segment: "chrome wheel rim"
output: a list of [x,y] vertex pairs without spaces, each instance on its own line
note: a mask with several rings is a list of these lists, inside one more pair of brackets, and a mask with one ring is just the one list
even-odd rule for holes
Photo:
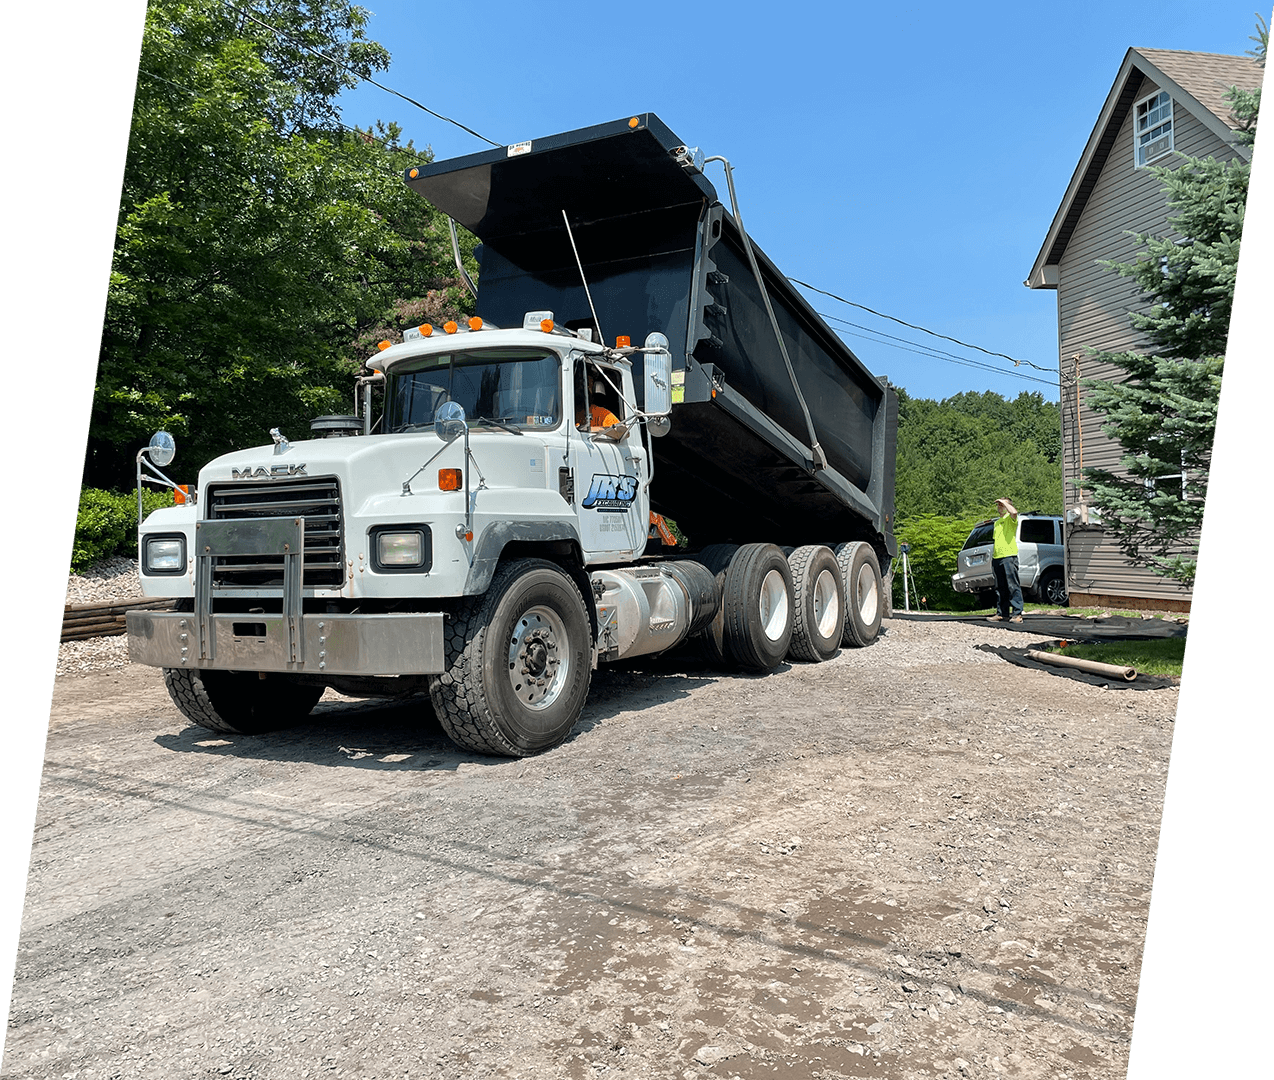
[[513,691],[523,706],[533,710],[549,708],[561,695],[569,674],[570,659],[564,622],[556,612],[545,606],[536,606],[525,611],[515,624],[508,647],[508,675]]

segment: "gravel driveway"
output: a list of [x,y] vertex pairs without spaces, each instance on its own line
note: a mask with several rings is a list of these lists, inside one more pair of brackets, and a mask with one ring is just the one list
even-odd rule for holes
[[386,706],[327,696],[306,725],[262,738],[221,737],[188,725],[170,704],[157,671],[129,665],[59,678],[55,690],[3,1075],[46,1078],[559,1077],[741,1078],[1123,1077],[1125,1070],[1177,692],[1108,689],[1010,665],[975,645],[1023,645],[1023,636],[988,625],[895,620],[872,647],[760,677],[717,675],[689,657],[597,672],[583,720],[564,746],[527,761],[484,759],[455,749],[420,698]]

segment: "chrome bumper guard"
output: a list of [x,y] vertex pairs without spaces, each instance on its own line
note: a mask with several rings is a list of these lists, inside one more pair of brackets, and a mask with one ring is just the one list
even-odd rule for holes
[[[302,614],[302,570],[304,550],[304,517],[197,522],[195,544],[195,603],[193,612],[160,612],[136,610],[125,613],[131,661],[157,667],[182,667],[343,675],[374,675],[435,674],[444,671],[444,618],[441,612],[368,614]],[[282,614],[241,613],[213,614],[210,606],[214,595],[234,595],[243,591],[215,586],[212,573],[213,558],[225,556],[283,556],[284,567]]]

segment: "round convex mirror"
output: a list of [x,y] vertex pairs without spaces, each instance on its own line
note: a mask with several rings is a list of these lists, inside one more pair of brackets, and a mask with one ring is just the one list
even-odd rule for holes
[[148,445],[148,456],[153,464],[162,468],[171,463],[175,456],[175,441],[172,435],[165,431],[158,431],[151,438]]
[[453,400],[444,403],[436,410],[434,425],[436,433],[446,442],[451,442],[465,433],[467,427],[465,410],[461,404]]

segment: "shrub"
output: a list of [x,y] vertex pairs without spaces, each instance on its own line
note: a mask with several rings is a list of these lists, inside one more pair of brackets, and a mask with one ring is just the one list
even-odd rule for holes
[[[911,607],[932,610],[971,610],[978,606],[976,596],[965,593],[956,593],[951,584],[951,576],[956,572],[957,555],[975,524],[984,518],[970,517],[952,517],[921,513],[898,524],[895,531],[899,542],[911,545],[908,557],[914,585]],[[903,590],[900,555],[896,561],[893,588],[895,607],[902,608]]]
[[[138,520],[136,492],[123,493],[85,487],[81,492],[71,563],[71,572],[81,572],[94,563],[118,554],[135,557]],[[143,493],[144,514],[173,503],[172,491],[146,489]]]

